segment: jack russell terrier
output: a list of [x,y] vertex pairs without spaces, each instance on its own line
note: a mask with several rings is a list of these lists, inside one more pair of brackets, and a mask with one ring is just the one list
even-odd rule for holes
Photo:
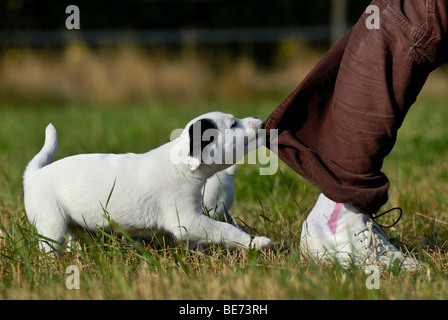
[[24,174],[24,198],[26,212],[29,220],[43,237],[55,240],[54,243],[42,240],[39,247],[44,251],[59,250],[66,240],[76,240],[78,229],[87,229],[94,232],[103,226],[107,231],[113,221],[132,237],[139,238],[150,236],[153,230],[168,232],[180,241],[191,241],[199,243],[220,243],[229,248],[254,248],[260,250],[269,248],[273,243],[269,238],[250,235],[240,229],[234,224],[215,220],[202,213],[202,197],[216,199],[216,192],[221,192],[221,188],[211,185],[216,190],[203,190],[206,180],[218,173],[231,167],[248,152],[264,143],[258,133],[262,126],[262,121],[256,118],[237,119],[232,115],[219,112],[212,112],[200,116],[189,122],[179,137],[170,142],[143,154],[83,154],[71,156],[51,163],[57,149],[58,140],[55,128],[51,123],[46,127],[44,147],[29,163]]

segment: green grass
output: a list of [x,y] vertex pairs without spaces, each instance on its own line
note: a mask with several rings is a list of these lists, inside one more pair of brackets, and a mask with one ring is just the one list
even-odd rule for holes
[[[367,275],[361,270],[319,265],[301,256],[298,249],[302,224],[320,192],[280,162],[280,171],[271,176],[259,176],[257,165],[241,165],[236,175],[236,201],[232,210],[233,215],[244,222],[244,228],[260,235],[271,237],[274,241],[274,248],[268,252],[225,250],[218,246],[209,247],[205,253],[192,251],[162,235],[157,236],[159,245],[142,246],[122,239],[115,234],[102,232],[98,235],[85,235],[81,248],[58,256],[43,255],[38,251],[37,236],[27,220],[23,204],[22,175],[27,162],[39,151],[43,143],[45,126],[52,121],[59,133],[59,149],[55,159],[78,153],[101,152],[107,153],[144,152],[168,141],[171,130],[183,127],[189,120],[201,113],[213,110],[221,110],[242,117],[253,115],[264,119],[281,100],[243,102],[239,103],[213,101],[191,102],[155,101],[127,106],[36,106],[0,105],[0,299],[444,299],[448,297],[447,253],[448,219],[448,166],[446,162],[448,151],[448,111],[446,98],[422,97],[411,110],[400,132],[396,147],[384,163],[384,171],[391,180],[390,199],[384,210],[398,205],[404,209],[403,219],[390,232],[392,242],[405,249],[414,250],[420,259],[429,265],[427,270],[411,274],[396,270],[382,273],[379,290],[369,290],[366,286]],[[66,289],[66,267],[76,264],[80,271],[80,290]],[[385,225],[393,219],[385,217],[383,221]]]

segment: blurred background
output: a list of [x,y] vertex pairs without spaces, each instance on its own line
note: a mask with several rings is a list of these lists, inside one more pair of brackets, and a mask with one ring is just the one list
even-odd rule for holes
[[[392,241],[399,247],[404,244],[430,265],[429,271],[408,279],[394,272],[381,283],[381,291],[364,289],[365,276],[361,274],[340,272],[340,267],[328,272],[302,258],[298,250],[302,223],[318,197],[319,191],[280,161],[278,173],[260,177],[258,165],[240,165],[235,178],[236,201],[231,213],[249,233],[268,236],[274,240],[276,249],[264,257],[257,255],[229,255],[220,250],[212,250],[210,256],[196,256],[175,247],[173,251],[148,251],[149,260],[127,246],[107,246],[99,242],[83,254],[72,253],[60,257],[45,259],[37,253],[36,232],[32,231],[26,217],[23,202],[22,175],[27,164],[43,145],[45,127],[50,121],[57,128],[60,141],[55,160],[78,153],[142,153],[167,142],[173,129],[182,127],[199,114],[214,110],[232,113],[238,117],[255,116],[264,120],[302,80],[330,47],[364,12],[371,0],[70,0],[0,0],[0,228],[0,298],[163,299],[281,299],[326,298],[335,299],[382,298],[387,299],[446,298],[448,262],[448,160],[448,73],[447,66],[441,67],[431,75],[416,104],[412,107],[400,132],[396,146],[384,163],[384,170],[391,182],[388,208],[400,206],[405,213],[399,225],[389,230]],[[82,290],[66,290],[63,269],[72,264],[83,266]],[[69,4],[79,7],[80,29],[67,30],[66,21],[73,13],[65,13]],[[383,225],[392,224],[394,217],[386,216]]]
[[[108,1],[102,0],[73,2],[57,0],[0,0],[0,101],[11,103],[37,102],[115,104],[123,104],[154,99],[187,100],[207,99],[214,101],[218,99],[243,101],[248,99],[268,97],[281,101],[302,79],[325,52],[363,13],[371,0],[118,0]],[[80,29],[67,30],[66,25],[66,7],[73,4],[80,9]],[[447,82],[446,70],[439,73],[431,85],[431,90],[446,92]]]
[[[112,104],[123,104],[154,99],[211,100],[221,99],[242,101],[256,97],[274,97],[281,100],[294,88],[326,51],[361,15],[370,1],[366,0],[121,0],[106,1],[15,0],[0,0],[0,101],[11,103],[40,102]],[[74,3],[80,10],[80,29],[67,30],[65,21],[70,15],[65,9]]]

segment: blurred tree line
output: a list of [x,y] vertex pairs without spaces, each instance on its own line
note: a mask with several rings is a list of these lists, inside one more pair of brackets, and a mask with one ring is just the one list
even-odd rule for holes
[[[294,27],[327,26],[331,24],[335,3],[345,3],[346,7],[344,19],[347,26],[353,25],[359,18],[371,0],[201,0],[0,0],[0,32],[29,30],[36,31],[67,31],[65,24],[68,14],[65,9],[70,5],[77,5],[80,12],[80,32],[100,30],[175,30],[218,29],[271,28]],[[319,51],[327,50],[331,42],[295,43],[281,40],[276,42],[270,41],[247,41],[212,44],[208,43],[191,45],[183,43],[153,46],[149,45],[143,47],[148,50],[162,50],[167,54],[172,53],[178,55],[187,52],[206,54],[209,61],[217,66],[222,64],[222,56],[232,59],[247,57],[259,68],[269,68],[294,56],[302,57],[308,54],[307,48],[311,46]],[[0,39],[0,59],[9,48]],[[38,46],[47,49],[60,49],[69,44],[64,42],[62,45]],[[77,41],[86,41],[79,36]],[[96,49],[94,45],[91,49]]]
[[[91,30],[106,29],[168,29],[191,28],[237,28],[260,27],[279,27],[325,25],[329,24],[331,5],[331,0],[181,0],[96,0],[92,1],[80,0],[0,0],[0,26],[2,30],[21,29],[54,30],[65,29],[66,7],[73,4],[79,6],[81,21],[81,29]],[[356,21],[370,2],[370,0],[348,0],[347,9],[347,22],[350,26]]]

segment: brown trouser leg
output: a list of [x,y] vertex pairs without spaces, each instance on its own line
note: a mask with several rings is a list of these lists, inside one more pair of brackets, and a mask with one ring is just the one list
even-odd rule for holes
[[430,72],[448,60],[448,0],[376,0],[371,3],[379,8],[379,29],[368,29],[365,22],[372,14],[364,13],[358,22],[322,59],[302,82],[273,112],[264,123],[269,136],[270,129],[278,129],[278,156],[294,170],[315,185],[328,197],[336,202],[351,203],[362,212],[375,213],[387,200],[389,181],[381,171],[384,157],[389,154],[395,144],[397,132],[409,108],[415,101]]

